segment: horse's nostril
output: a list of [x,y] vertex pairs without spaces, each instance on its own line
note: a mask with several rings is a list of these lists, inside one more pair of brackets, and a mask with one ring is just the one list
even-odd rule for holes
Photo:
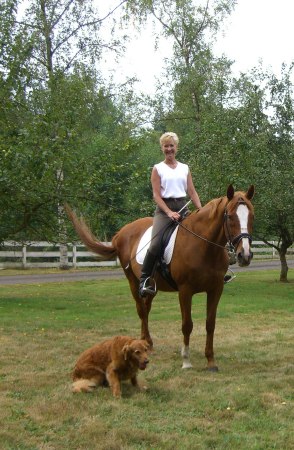
[[237,256],[238,264],[242,267],[248,266],[250,263],[253,256],[253,253],[251,251],[248,253],[246,255],[244,251],[240,251],[242,252],[238,252]]

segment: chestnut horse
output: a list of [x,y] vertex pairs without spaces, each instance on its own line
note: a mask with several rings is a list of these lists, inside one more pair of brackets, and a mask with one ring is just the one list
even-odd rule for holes
[[[224,277],[229,267],[229,258],[226,244],[236,252],[237,259],[239,266],[249,266],[252,256],[250,248],[254,214],[251,200],[254,194],[254,185],[250,186],[247,192],[235,191],[231,184],[227,190],[226,196],[212,200],[201,209],[190,214],[180,224],[176,239],[172,258],[168,267],[171,275],[177,287],[182,317],[182,331],[184,339],[184,344],[182,350],[183,368],[191,367],[189,352],[189,343],[193,325],[191,314],[192,297],[194,293],[207,292],[206,343],[205,352],[208,370],[217,370],[214,355],[213,344],[217,307],[224,288]],[[136,302],[137,312],[141,320],[141,338],[147,340],[152,347],[152,342],[148,326],[148,317],[154,296],[149,295],[141,299],[138,294],[141,265],[136,262],[136,255],[139,242],[143,234],[152,224],[152,217],[139,219],[122,227],[112,240],[112,245],[108,246],[98,241],[93,235],[83,220],[79,220],[70,207],[66,206],[67,212],[74,226],[77,233],[87,248],[106,260],[117,256],[128,280],[132,294]],[[157,271],[154,276],[159,291],[176,291]]]

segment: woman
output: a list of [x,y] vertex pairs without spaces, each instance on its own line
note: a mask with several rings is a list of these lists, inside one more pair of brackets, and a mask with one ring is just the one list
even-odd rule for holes
[[163,230],[170,224],[172,220],[179,221],[185,214],[188,210],[185,206],[187,201],[186,198],[187,193],[197,209],[201,209],[201,202],[193,184],[192,177],[188,165],[182,163],[176,160],[176,156],[179,140],[177,135],[172,132],[166,132],[160,138],[160,145],[165,159],[161,163],[154,165],[151,176],[151,181],[153,192],[153,197],[157,205],[155,212],[152,231],[151,243],[143,263],[139,289],[139,296],[143,297],[148,294],[155,294],[154,282],[152,284],[151,276],[160,252]]

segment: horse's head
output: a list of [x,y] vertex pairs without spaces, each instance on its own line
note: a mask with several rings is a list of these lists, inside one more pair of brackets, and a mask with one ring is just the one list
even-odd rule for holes
[[228,202],[226,206],[224,222],[224,228],[227,240],[230,246],[233,246],[236,253],[239,266],[247,266],[250,264],[253,254],[250,247],[252,240],[251,236],[253,227],[254,211],[251,201],[254,195],[254,187],[252,184],[246,193],[241,191],[235,192],[233,187],[231,184],[227,190],[227,196]]

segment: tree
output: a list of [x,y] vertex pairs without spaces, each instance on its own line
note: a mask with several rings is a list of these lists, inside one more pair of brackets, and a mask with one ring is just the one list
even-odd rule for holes
[[[56,240],[56,230],[61,222],[56,211],[70,185],[72,191],[80,178],[78,165],[82,159],[82,149],[91,147],[91,142],[98,133],[97,122],[101,116],[100,111],[107,114],[116,107],[105,99],[109,96],[93,67],[93,62],[98,60],[104,47],[117,51],[121,48],[122,43],[113,39],[105,43],[99,35],[100,27],[116,9],[126,2],[122,1],[105,16],[100,18],[95,12],[90,1],[64,0],[57,3],[50,0],[33,0],[29,5],[23,16],[19,18],[17,1],[7,1],[1,4],[1,48],[3,49],[1,63],[1,77],[3,82],[1,89],[0,119],[2,123],[0,140],[1,150],[1,175],[0,182],[2,210],[1,227],[1,240],[11,236],[26,238],[40,236]],[[113,136],[113,129],[108,133]]]
[[[210,199],[216,190],[220,193],[220,186],[218,182],[221,176],[225,158],[219,158],[219,149],[226,137],[222,127],[223,113],[229,90],[228,81],[230,73],[231,62],[224,57],[218,58],[214,57],[212,50],[212,42],[225,17],[230,14],[235,5],[235,1],[218,2],[220,1],[207,2],[181,1],[170,0],[166,2],[157,1],[149,2],[147,8],[162,27],[162,35],[171,40],[175,54],[166,67],[165,88],[162,95],[158,91],[159,103],[158,110],[162,111],[161,116],[157,115],[155,126],[163,131],[170,129],[177,131],[181,139],[180,147],[182,160],[188,162],[193,170],[195,180],[201,179],[201,183],[195,183],[203,199]],[[210,161],[220,165],[214,170],[214,179],[209,175]],[[207,178],[202,170],[207,166]]]
[[[209,33],[214,34],[219,28],[221,21],[234,8],[234,2],[213,2],[214,12],[209,14],[209,2],[203,7],[196,7],[194,1],[171,1],[163,3],[159,1],[147,2],[149,10],[162,25],[163,34],[173,40],[174,55],[166,71],[167,84],[172,87],[169,90],[169,104],[162,97],[160,108],[162,112],[157,118],[156,126],[163,131],[172,128],[182,136],[181,148],[182,152],[181,157],[189,163],[196,181],[196,185],[203,199],[209,199],[222,193],[228,183],[232,182],[239,186],[246,186],[255,182],[257,189],[257,214],[256,229],[259,235],[262,229],[263,241],[277,237],[279,243],[277,247],[282,262],[281,280],[287,279],[286,250],[293,242],[293,199],[291,194],[293,185],[293,93],[289,74],[279,81],[255,70],[251,75],[241,75],[239,79],[233,79],[231,72],[232,63],[225,58],[215,58],[207,39]],[[268,204],[273,192],[276,199]],[[274,111],[274,117],[269,114],[269,107]],[[288,162],[286,171],[284,165],[284,161]],[[201,180],[198,187],[197,179]]]
[[[294,158],[294,140],[293,127],[294,123],[293,90],[292,76],[294,64],[289,67],[282,66],[281,78],[271,74],[267,77],[267,96],[266,107],[270,114],[270,125],[269,129],[270,137],[266,150],[259,158],[260,164],[259,181],[263,194],[258,202],[259,214],[257,225],[258,234],[263,241],[277,249],[281,262],[280,281],[287,281],[288,267],[286,257],[287,251],[294,241],[294,205],[293,192],[294,168],[293,164]],[[272,239],[277,240],[276,246],[271,243]]]

